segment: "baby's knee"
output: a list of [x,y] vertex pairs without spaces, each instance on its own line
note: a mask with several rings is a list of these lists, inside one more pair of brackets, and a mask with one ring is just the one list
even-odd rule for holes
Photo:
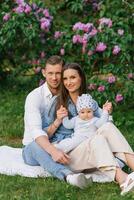
[[116,128],[114,124],[110,122],[106,122],[104,125],[99,128],[97,132],[100,133],[104,131],[108,133],[110,133],[108,132]]

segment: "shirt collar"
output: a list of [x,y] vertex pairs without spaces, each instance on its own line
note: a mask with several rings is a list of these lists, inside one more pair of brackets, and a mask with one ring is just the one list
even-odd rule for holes
[[43,90],[44,88],[44,97],[47,98],[52,98],[53,95],[52,94],[48,86],[47,82],[45,82],[44,85]]

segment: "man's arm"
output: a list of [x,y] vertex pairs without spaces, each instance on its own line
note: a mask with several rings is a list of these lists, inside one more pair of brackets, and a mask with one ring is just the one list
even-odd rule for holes
[[27,96],[25,104],[25,112],[24,117],[25,133],[31,134],[30,135],[30,136],[34,141],[35,139],[36,138],[40,136],[45,135],[47,136],[47,134],[42,128],[42,123],[41,110],[40,106],[42,101],[41,102],[41,98],[38,93],[33,91],[34,92],[32,92]]
[[38,144],[46,151],[51,155],[54,161],[59,162],[64,164],[68,164],[69,163],[69,159],[68,155],[67,155],[63,152],[62,152],[54,147],[53,144],[50,143],[48,139],[47,133],[43,130],[42,129],[42,121],[40,107],[40,103],[41,105],[40,99],[38,95],[39,94],[34,93],[30,93],[27,98],[26,100],[25,107],[25,114],[24,119],[25,123],[25,127],[31,136],[37,143]]
[[57,149],[54,145],[50,143],[47,136],[41,136],[35,139],[35,140],[37,143],[39,145],[47,152],[51,155],[53,160],[56,162],[58,162],[64,164],[69,164],[70,160],[70,157],[65,153]]

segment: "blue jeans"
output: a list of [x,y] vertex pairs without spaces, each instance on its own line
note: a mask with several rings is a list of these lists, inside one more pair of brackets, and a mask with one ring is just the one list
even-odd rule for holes
[[72,173],[72,171],[66,166],[62,164],[55,162],[49,154],[43,149],[34,141],[32,142],[23,148],[23,150],[22,155],[25,163],[29,165],[36,166],[38,166],[37,165],[42,167],[50,173],[55,177],[56,177],[61,180],[65,180],[65,178],[67,175]]

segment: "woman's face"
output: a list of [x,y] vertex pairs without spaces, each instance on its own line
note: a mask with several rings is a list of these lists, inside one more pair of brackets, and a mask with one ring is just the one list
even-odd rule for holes
[[65,88],[69,91],[67,92],[72,93],[79,92],[79,91],[81,84],[81,77],[79,75],[77,70],[72,69],[68,69],[64,71],[63,76],[63,81]]

